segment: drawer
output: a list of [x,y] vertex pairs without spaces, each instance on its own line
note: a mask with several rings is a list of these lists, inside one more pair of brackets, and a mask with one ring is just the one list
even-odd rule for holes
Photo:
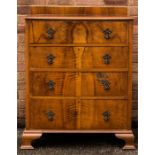
[[83,100],[81,101],[80,112],[80,129],[127,129],[127,107],[128,101],[126,100]]
[[54,21],[50,20],[46,21],[38,20],[34,20],[36,21],[31,21],[30,28],[30,43],[45,43],[52,44],[59,43],[57,44],[78,43],[93,43],[100,44],[98,43],[113,44],[127,44],[128,42],[128,22],[124,21]]
[[30,58],[30,67],[35,68],[75,68],[75,57],[74,50],[70,47],[31,47],[30,50],[30,54],[29,52]]
[[128,68],[128,53],[129,55],[128,48],[126,47],[86,47],[83,53],[81,61],[82,61],[82,67],[87,68],[107,68],[105,69],[112,68]]
[[30,87],[31,95],[34,96],[75,96],[75,73],[57,72],[31,72],[30,79]]
[[35,68],[79,68],[79,63],[82,68],[127,68],[128,66],[128,48],[126,47],[31,47],[30,50],[30,67]]
[[81,92],[82,96],[127,96],[128,92],[128,74],[126,71],[125,73],[121,72],[116,73],[112,72],[98,72],[96,73],[82,73],[81,77],[82,81],[81,86]]
[[45,99],[31,99],[30,112],[30,128],[35,129],[86,129],[90,130],[97,129],[127,129],[127,101],[125,100],[82,100],[78,101],[70,99],[66,100],[68,99],[63,100],[61,99],[57,100]]
[[30,116],[31,120],[30,124],[30,128],[35,129],[75,129],[76,125],[76,118],[75,118],[71,115],[76,115],[74,114],[75,108],[75,100],[59,100],[41,99],[31,99],[30,112]]
[[91,37],[90,42],[94,43],[98,43],[113,44],[127,44],[128,42],[128,22],[114,21],[105,21],[99,22],[101,21],[97,21],[95,22],[91,22],[89,28],[90,26],[91,33]]
[[47,44],[53,43],[51,44],[58,43],[67,43],[69,38],[68,37],[68,33],[69,23],[62,21],[50,21],[34,20],[36,21],[31,21],[30,28],[30,43],[49,43]]
[[128,74],[126,73],[122,73],[102,72],[93,73],[77,72],[32,72],[31,74],[30,81],[31,95],[34,96],[127,96],[128,89],[127,84],[128,86]]

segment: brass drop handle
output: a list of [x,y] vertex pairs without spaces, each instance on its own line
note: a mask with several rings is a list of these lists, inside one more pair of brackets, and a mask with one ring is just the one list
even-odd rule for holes
[[55,88],[55,82],[53,80],[49,80],[47,84],[48,84],[48,88],[51,90],[54,90]]
[[100,80],[100,81],[104,88],[104,90],[108,91],[110,88],[110,82],[107,80]]
[[47,56],[47,60],[48,64],[53,64],[53,61],[56,57],[54,55],[50,54]]
[[111,56],[107,54],[106,54],[102,57],[104,61],[104,64],[110,64],[110,62]]
[[55,116],[55,113],[53,111],[49,111],[48,110],[47,115],[49,121],[53,121]]
[[109,111],[106,111],[102,113],[104,121],[108,121],[110,119],[110,115]]
[[53,39],[54,37],[54,35],[56,31],[54,29],[50,28],[48,28],[47,31],[46,31],[48,36],[46,37],[49,39]]
[[112,31],[108,28],[104,30],[103,29],[104,37],[104,38],[108,40],[109,38],[110,40]]

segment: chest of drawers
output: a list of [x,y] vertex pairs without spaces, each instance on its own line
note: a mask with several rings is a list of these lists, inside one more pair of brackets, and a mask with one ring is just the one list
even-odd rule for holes
[[34,149],[31,145],[31,141],[40,137],[44,133],[114,133],[116,137],[124,140],[126,144],[125,143],[124,149],[134,149],[134,136],[131,129],[132,87],[132,25],[133,19],[129,17],[116,17],[92,16],[79,15],[73,16],[69,15],[45,16],[40,15],[36,16],[30,16],[26,18],[26,47],[25,51],[26,63],[26,77],[27,81],[26,86],[26,128],[23,134],[22,144],[21,149]]

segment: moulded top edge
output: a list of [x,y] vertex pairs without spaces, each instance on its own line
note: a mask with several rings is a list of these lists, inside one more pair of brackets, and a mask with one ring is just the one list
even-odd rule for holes
[[81,16],[70,16],[64,15],[66,16],[62,16],[56,15],[58,16],[54,15],[55,16],[51,15],[29,15],[31,16],[27,16],[25,19],[41,20],[134,20],[135,18],[136,17],[126,16],[119,16],[121,17],[115,16],[117,17],[113,16],[83,16],[85,15]]

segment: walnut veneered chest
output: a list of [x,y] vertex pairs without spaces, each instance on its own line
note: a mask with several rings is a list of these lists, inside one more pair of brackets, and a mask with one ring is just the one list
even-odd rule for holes
[[[105,8],[100,7],[98,8],[82,8],[84,9],[68,7],[68,8],[59,7],[60,15],[54,15],[54,11],[49,15],[40,15],[30,16],[26,18],[26,48],[25,52],[26,60],[26,77],[27,81],[26,86],[26,128],[23,135],[22,149],[32,149],[31,142],[32,140],[40,137],[44,133],[114,133],[119,138],[125,140],[126,144],[123,149],[134,149],[134,137],[131,129],[132,73],[132,29],[133,19],[125,16],[119,17],[117,16],[113,17],[103,16]],[[73,14],[74,10],[79,13]]]

